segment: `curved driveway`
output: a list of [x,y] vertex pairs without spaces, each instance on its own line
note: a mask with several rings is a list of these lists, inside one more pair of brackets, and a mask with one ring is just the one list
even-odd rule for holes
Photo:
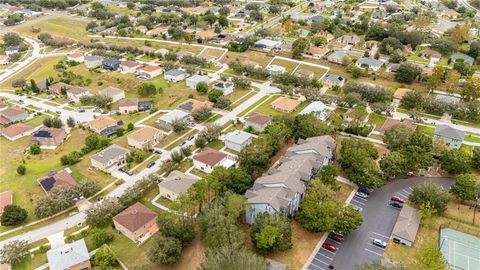
[[[367,200],[362,199],[356,196],[352,199],[351,203],[363,208],[361,212],[364,222],[359,228],[346,237],[342,243],[335,243],[330,240],[325,241],[334,244],[337,248],[336,255],[322,248],[317,253],[308,267],[308,269],[315,270],[327,270],[329,265],[333,265],[334,269],[345,270],[349,270],[353,269],[355,265],[368,261],[374,260],[379,260],[383,258],[384,249],[371,245],[372,238],[376,238],[388,242],[400,210],[399,210],[388,205],[389,200],[392,195],[396,195],[404,199],[408,198],[415,186],[423,182],[435,182],[440,184],[447,190],[455,181],[450,178],[437,178],[414,177],[405,179],[397,179],[392,181],[388,184],[373,192]],[[394,244],[390,242],[389,245]]]

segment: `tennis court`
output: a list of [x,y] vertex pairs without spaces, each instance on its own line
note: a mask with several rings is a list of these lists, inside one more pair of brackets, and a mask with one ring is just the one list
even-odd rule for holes
[[453,270],[476,270],[480,269],[480,238],[461,232],[449,228],[441,229],[440,236],[440,249],[444,257]]

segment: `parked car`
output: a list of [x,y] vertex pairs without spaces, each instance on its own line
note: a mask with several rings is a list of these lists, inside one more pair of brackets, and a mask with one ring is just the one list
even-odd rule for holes
[[188,142],[185,141],[181,143],[180,144],[179,146],[181,147],[183,146]]
[[61,111],[56,111],[57,114],[61,114]]
[[158,154],[162,154],[163,152],[161,150],[157,149],[158,150],[154,150],[154,153]]
[[328,238],[338,242],[342,242],[344,239],[345,238],[341,235],[334,232],[330,232],[332,233],[329,233]]
[[390,206],[401,209],[402,207],[403,209],[403,204],[399,203],[395,201],[391,201],[389,204]]
[[368,198],[368,194],[358,191],[354,194],[357,196],[365,199]]
[[359,187],[358,191],[364,193],[368,195],[370,195],[370,190],[368,188],[364,187],[360,188]]
[[397,196],[393,195],[392,195],[390,199],[391,201],[395,201],[399,203],[404,203],[404,200]]
[[24,100],[19,100],[19,103],[24,103]]
[[373,245],[383,248],[386,248],[387,244],[387,243],[379,239],[374,238],[373,241]]
[[126,173],[127,175],[132,176],[133,174],[133,172],[129,170],[127,170]]
[[194,139],[194,136],[190,136],[188,139],[188,141],[190,141]]
[[410,176],[414,176],[414,172],[407,172],[406,175],[410,177]]
[[322,246],[323,248],[332,252],[336,252],[336,247],[334,245],[327,243],[323,243]]
[[149,168],[153,167],[155,164],[155,162],[151,162],[145,167]]

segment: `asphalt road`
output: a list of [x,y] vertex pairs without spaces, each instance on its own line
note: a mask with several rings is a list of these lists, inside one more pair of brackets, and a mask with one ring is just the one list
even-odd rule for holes
[[[349,270],[353,269],[355,265],[363,263],[367,261],[374,261],[379,260],[383,257],[384,249],[373,245],[371,241],[375,238],[388,242],[400,210],[388,205],[391,196],[396,195],[406,200],[415,186],[423,182],[429,181],[439,183],[447,189],[453,184],[454,180],[449,178],[435,178],[414,177],[406,179],[397,179],[392,181],[388,184],[373,192],[367,200],[356,196],[352,199],[351,203],[362,208],[361,214],[365,222],[356,230],[346,237],[342,243],[337,243],[329,239],[325,241],[334,245],[338,248],[335,254],[322,248],[318,251],[308,268],[311,270],[328,270],[329,265],[333,265],[334,269],[345,270]],[[394,244],[390,241],[389,245]]]

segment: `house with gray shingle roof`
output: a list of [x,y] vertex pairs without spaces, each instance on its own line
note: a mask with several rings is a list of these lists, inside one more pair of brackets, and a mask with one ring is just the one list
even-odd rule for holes
[[185,71],[178,69],[172,69],[165,72],[164,75],[165,80],[172,82],[177,82],[183,80],[187,77],[187,73]]
[[465,134],[465,132],[461,130],[456,129],[447,125],[437,125],[434,134],[435,137],[444,139],[447,145],[452,148],[456,149],[460,148],[463,142]]
[[383,61],[372,58],[368,58],[365,57],[358,59],[355,65],[360,68],[366,69],[370,69],[374,71],[378,71],[384,63]]
[[126,157],[131,152],[127,149],[115,144],[113,144],[105,149],[90,157],[91,165],[92,166],[106,172],[110,172],[123,166],[126,164]]
[[226,147],[235,151],[239,152],[253,140],[253,139],[257,137],[257,136],[247,132],[240,130],[236,130],[226,134],[225,139],[225,145]]
[[339,64],[342,64],[343,59],[346,57],[348,57],[347,51],[345,50],[337,50],[335,51],[327,57],[327,59],[330,63],[331,62]]
[[80,240],[62,245],[63,246],[53,248],[47,251],[47,257],[48,261],[49,269],[53,270],[76,269],[91,269],[90,256],[84,239],[80,239]]
[[464,62],[468,64],[473,65],[475,59],[465,54],[461,53],[456,53],[451,55],[450,59],[452,63],[459,62]]
[[163,180],[158,184],[159,188],[160,195],[163,197],[173,201],[182,193],[188,190],[189,187],[200,179],[191,175],[188,175],[182,172],[174,170]]

